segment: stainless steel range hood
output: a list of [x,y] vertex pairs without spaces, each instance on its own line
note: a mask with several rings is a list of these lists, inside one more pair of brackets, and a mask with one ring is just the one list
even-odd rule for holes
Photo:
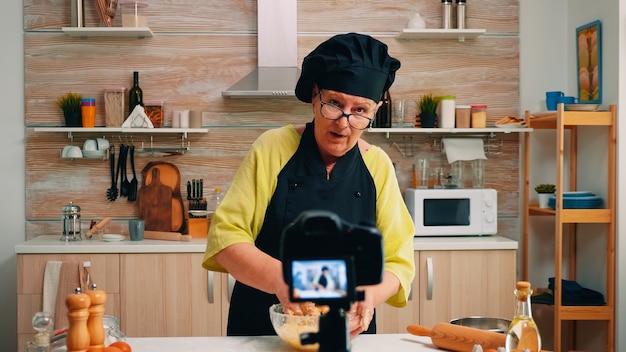
[[291,0],[258,0],[257,4],[258,38],[258,67],[222,93],[223,97],[244,98],[273,97],[290,97],[295,96],[295,86],[300,74],[300,70],[297,66],[297,1]]

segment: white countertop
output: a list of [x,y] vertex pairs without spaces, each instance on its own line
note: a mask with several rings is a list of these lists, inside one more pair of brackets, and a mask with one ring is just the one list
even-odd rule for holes
[[[215,351],[226,352],[237,352],[242,351],[251,352],[264,351],[281,352],[296,351],[283,342],[277,336],[243,337],[170,337],[148,338],[128,338],[127,341],[132,348],[133,352],[169,352],[174,351],[197,352]],[[373,335],[360,335],[351,341],[351,351],[357,352],[406,351],[416,352],[429,351],[441,351],[434,346],[429,337],[423,337],[406,334],[375,334]]]
[[[206,248],[206,238],[194,238],[189,242],[176,241],[154,240],[145,239],[141,241],[131,241],[127,239],[117,242],[106,242],[96,237],[80,241],[66,242],[60,240],[61,235],[44,235],[15,245],[14,249],[16,254],[66,254],[89,253],[204,253]],[[499,236],[464,236],[458,237],[451,236],[447,237],[414,237],[414,250],[485,250],[518,249],[517,241]]]

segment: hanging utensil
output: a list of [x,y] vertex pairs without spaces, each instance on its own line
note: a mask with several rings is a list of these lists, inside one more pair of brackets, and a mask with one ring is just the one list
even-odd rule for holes
[[133,179],[130,182],[128,198],[128,201],[135,201],[137,200],[138,186],[138,181],[136,176],[134,160],[134,152],[135,148],[134,145],[130,145],[130,157],[131,167],[133,175]]
[[107,191],[107,198],[109,201],[113,201],[117,198],[118,192],[116,183],[115,162],[115,149],[114,145],[111,145],[109,150],[110,160],[111,182],[111,186]]
[[127,177],[127,166],[128,152],[129,146],[124,146],[122,151],[121,152],[120,162],[122,163],[122,172],[120,190],[121,188],[121,196],[126,197],[128,197],[130,190],[131,185],[130,182]]

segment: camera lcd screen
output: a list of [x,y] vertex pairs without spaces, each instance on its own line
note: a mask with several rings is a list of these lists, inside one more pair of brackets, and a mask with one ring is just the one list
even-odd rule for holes
[[292,283],[290,292],[292,301],[313,301],[340,300],[348,297],[349,279],[349,268],[346,260],[342,259],[315,259],[313,260],[293,260],[291,265]]

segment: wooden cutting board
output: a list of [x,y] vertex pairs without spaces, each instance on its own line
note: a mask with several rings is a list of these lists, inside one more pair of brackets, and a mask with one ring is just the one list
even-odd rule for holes
[[172,191],[172,198],[171,202],[172,212],[172,227],[166,231],[180,232],[184,233],[186,229],[184,221],[185,215],[184,205],[180,188],[180,170],[173,164],[168,162],[159,161],[155,162],[149,162],[142,171],[143,183],[145,185],[151,184],[153,178],[152,175],[152,169],[156,168],[160,170],[160,180],[162,184],[169,187]]
[[141,216],[145,223],[145,230],[156,231],[171,231],[172,227],[172,189],[160,182],[160,168],[153,168],[151,171],[151,180],[150,184],[141,187],[138,194],[139,208]]

